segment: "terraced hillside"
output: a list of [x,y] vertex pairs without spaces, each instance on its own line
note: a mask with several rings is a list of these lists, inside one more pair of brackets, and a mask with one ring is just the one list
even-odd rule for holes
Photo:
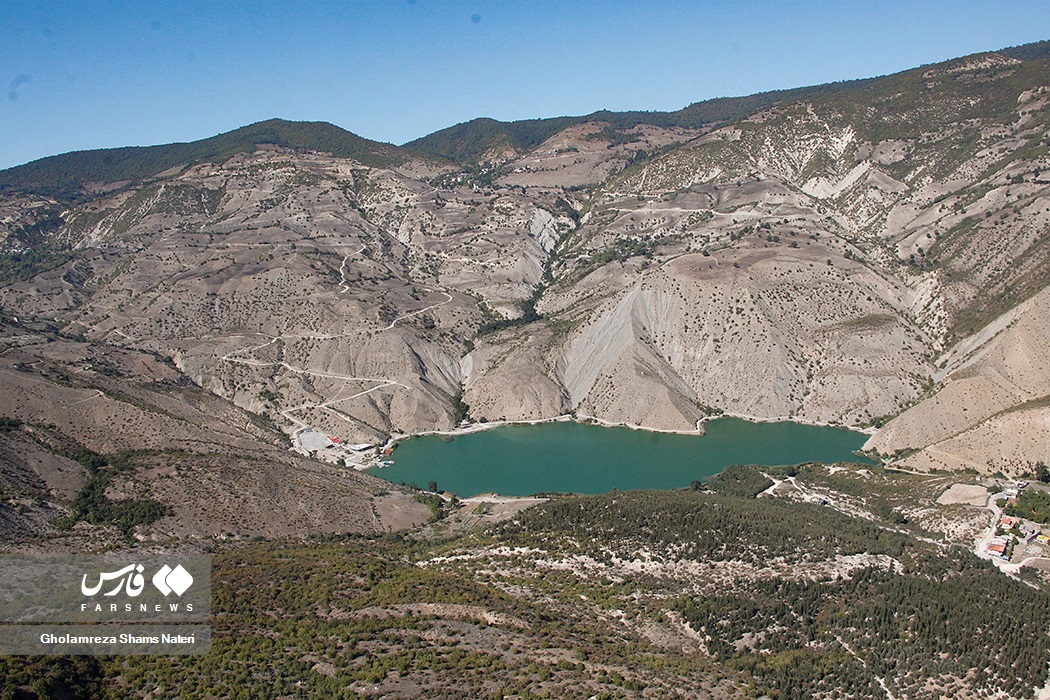
[[[47,192],[35,179],[55,162],[9,171],[0,211],[5,238],[0,299],[9,316],[48,320],[89,341],[169,356],[194,383],[274,422],[289,434],[311,427],[353,443],[381,444],[391,435],[453,428],[462,419],[491,422],[572,415],[663,429],[691,430],[714,412],[881,428],[868,446],[916,467],[960,466],[1022,472],[1047,454],[1047,375],[1035,367],[1048,338],[1038,316],[1050,258],[1047,58],[1040,51],[979,54],[878,79],[780,95],[696,119],[613,115],[504,127],[474,122],[421,144],[433,153],[370,143],[331,128],[268,122],[208,141],[157,152],[150,168],[137,164],[120,183],[65,179],[60,192]],[[992,342],[1002,362],[971,359]],[[956,387],[998,386],[949,400]],[[184,151],[195,155],[175,167],[163,159]],[[1009,447],[994,436],[1018,434]]]

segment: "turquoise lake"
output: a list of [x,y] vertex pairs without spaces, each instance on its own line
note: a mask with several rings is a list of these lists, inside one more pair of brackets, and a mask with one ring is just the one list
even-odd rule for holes
[[401,443],[387,460],[394,464],[369,471],[392,482],[424,486],[435,480],[439,488],[466,497],[488,492],[520,496],[544,492],[604,493],[614,489],[671,489],[687,486],[695,479],[704,480],[733,464],[784,465],[805,462],[867,461],[852,454],[866,442],[868,435],[845,429],[803,425],[789,422],[755,423],[730,417],[707,422],[705,435],[684,435],[566,422],[502,426],[449,439],[431,435],[411,438]]

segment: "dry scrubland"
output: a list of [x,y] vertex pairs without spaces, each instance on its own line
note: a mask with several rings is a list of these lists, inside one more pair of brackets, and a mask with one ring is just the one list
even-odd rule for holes
[[1005,576],[967,551],[991,517],[983,507],[958,502],[986,486],[945,476],[914,476],[869,469],[805,465],[789,471],[737,468],[712,481],[710,492],[633,492],[555,499],[526,508],[491,498],[448,507],[442,519],[410,538],[337,536],[221,546],[215,554],[214,650],[203,658],[113,657],[80,660],[0,658],[0,674],[12,687],[106,698],[132,694],[161,698],[192,694],[307,697],[714,698],[763,697],[853,698],[1026,698],[1047,684],[1049,608],[1045,605],[1045,573],[1025,568],[1022,581]]
[[274,422],[287,432],[309,425],[353,443],[382,443],[389,435],[453,428],[459,420],[531,420],[567,414],[663,429],[688,430],[712,412],[882,428],[867,446],[910,467],[1020,471],[1047,455],[1046,296],[1049,194],[1044,63],[984,54],[884,78],[850,90],[774,104],[725,126],[631,126],[598,121],[572,124],[526,150],[496,139],[468,166],[389,147],[351,157],[270,145],[214,162],[184,165],[69,207],[44,197],[10,196],[1,204],[10,247],[40,229],[41,246],[72,246],[41,272],[20,270],[0,292],[5,314],[54,322],[70,335],[170,357],[194,383]]

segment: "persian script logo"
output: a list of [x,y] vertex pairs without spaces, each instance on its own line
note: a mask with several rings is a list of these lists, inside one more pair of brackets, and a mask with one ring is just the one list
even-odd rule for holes
[[92,587],[87,584],[87,574],[83,574],[81,587],[82,593],[86,596],[92,596],[97,594],[107,582],[118,580],[117,586],[103,594],[107,596],[114,596],[124,587],[128,596],[135,597],[141,594],[144,587],[144,579],[142,575],[143,566],[135,564],[131,564],[115,572],[104,572],[100,574],[98,584]]
[[[138,597],[145,587],[144,568],[141,564],[131,564],[117,571],[100,573],[97,585],[88,586],[88,573],[82,576],[81,591],[86,596],[93,596],[99,593],[107,583],[117,581],[112,589],[105,592],[104,596],[115,596],[123,589],[129,597]],[[165,563],[154,575],[151,580],[154,586],[166,597],[172,593],[180,596],[191,587],[194,579],[190,573],[180,564],[173,569]]]

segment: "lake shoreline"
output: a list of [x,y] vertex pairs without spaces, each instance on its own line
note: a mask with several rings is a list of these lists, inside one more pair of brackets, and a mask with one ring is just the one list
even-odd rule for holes
[[[617,423],[591,416],[564,414],[550,418],[523,420],[490,421],[483,423],[471,423],[447,430],[422,431],[413,433],[392,435],[379,449],[383,455],[393,451],[399,443],[412,438],[428,436],[439,436],[454,437],[471,434],[505,426],[520,426],[572,422],[584,425],[593,425],[612,428],[624,428],[652,433],[700,436],[706,434],[705,423],[724,418],[735,418],[752,423],[790,423],[818,427],[842,429],[872,436],[879,430],[873,427],[858,427],[820,421],[808,421],[785,417],[766,418],[738,413],[724,412],[718,414],[706,416],[698,421],[696,429],[690,430],[662,429],[627,423]],[[355,465],[355,469],[362,471],[382,467],[381,456],[373,460],[362,464]]]
[[700,424],[701,431],[655,431],[562,415],[556,420],[511,421],[466,425],[454,431],[434,431],[422,436],[404,436],[387,444],[387,450],[403,441],[392,458],[381,457],[373,474],[395,483],[436,483],[461,497],[487,492],[510,496],[554,492],[599,493],[609,489],[662,489],[683,487],[698,479],[705,480],[734,464],[755,464],[769,467],[810,462],[869,462],[857,452],[867,435],[837,426],[810,425],[789,421],[751,421],[735,416],[720,416]]

